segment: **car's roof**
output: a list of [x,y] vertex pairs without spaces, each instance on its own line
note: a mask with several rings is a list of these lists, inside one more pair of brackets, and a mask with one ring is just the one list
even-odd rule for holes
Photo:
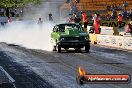
[[56,25],[65,25],[70,24],[77,25],[77,23],[61,23]]

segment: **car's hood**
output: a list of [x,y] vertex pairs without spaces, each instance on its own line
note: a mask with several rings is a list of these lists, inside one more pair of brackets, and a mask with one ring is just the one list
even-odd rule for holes
[[65,30],[65,32],[61,33],[60,34],[61,37],[70,36],[88,36],[88,33],[86,32],[80,32],[79,30],[73,29],[71,30]]

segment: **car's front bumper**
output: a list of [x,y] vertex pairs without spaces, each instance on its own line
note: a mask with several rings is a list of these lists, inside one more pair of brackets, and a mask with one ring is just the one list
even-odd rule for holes
[[82,48],[90,43],[89,39],[88,41],[62,41],[58,42],[57,46],[58,45],[59,45],[63,48]]

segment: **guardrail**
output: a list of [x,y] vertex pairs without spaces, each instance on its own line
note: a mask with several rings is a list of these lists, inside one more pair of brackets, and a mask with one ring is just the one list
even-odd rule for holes
[[107,35],[94,34],[90,34],[91,43],[94,44],[102,45],[107,46],[119,48],[123,49],[132,50],[132,37],[121,36]]

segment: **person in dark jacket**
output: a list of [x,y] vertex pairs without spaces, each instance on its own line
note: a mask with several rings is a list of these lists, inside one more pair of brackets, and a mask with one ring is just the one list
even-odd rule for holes
[[52,14],[50,12],[49,17],[49,21],[53,21]]
[[78,16],[76,16],[74,20],[76,24],[77,23],[80,23],[81,22],[81,18]]
[[41,18],[39,18],[37,24],[42,24],[43,22]]

